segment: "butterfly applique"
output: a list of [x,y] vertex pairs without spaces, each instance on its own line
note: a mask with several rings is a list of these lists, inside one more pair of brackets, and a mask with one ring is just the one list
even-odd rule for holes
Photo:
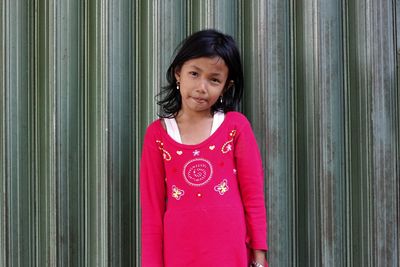
[[180,199],[184,194],[184,190],[182,190],[178,188],[174,185],[172,187],[172,198],[173,196],[176,200],[180,200]]
[[226,179],[224,179],[221,183],[214,187],[214,190],[220,194],[220,195],[224,195],[224,193],[225,193],[229,190],[228,183]]

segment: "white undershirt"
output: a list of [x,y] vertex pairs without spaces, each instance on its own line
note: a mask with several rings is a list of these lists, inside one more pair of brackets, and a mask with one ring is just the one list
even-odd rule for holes
[[[172,139],[179,143],[182,143],[181,137],[177,123],[175,119],[176,118],[164,118],[165,125],[167,130],[167,132]],[[222,123],[224,119],[225,115],[223,112],[215,112],[213,116],[212,128],[211,129],[210,135],[212,135],[219,127]]]

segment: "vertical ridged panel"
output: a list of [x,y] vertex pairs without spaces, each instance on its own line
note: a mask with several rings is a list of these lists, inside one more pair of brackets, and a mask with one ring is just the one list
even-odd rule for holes
[[30,121],[31,115],[30,94],[31,85],[30,80],[32,73],[29,72],[32,53],[29,46],[29,39],[32,29],[28,27],[30,18],[30,4],[26,1],[2,1],[2,86],[2,116],[2,148],[1,153],[2,162],[1,179],[2,189],[1,193],[2,209],[2,230],[4,237],[1,242],[4,256],[1,260],[4,266],[29,266],[34,260],[35,254],[31,248],[35,241],[35,230],[32,224],[34,207],[32,199],[32,186],[35,180],[29,179],[32,174],[32,144],[31,140],[32,130]]
[[[133,178],[133,184],[135,187],[135,193],[136,213],[133,215],[136,221],[136,230],[134,234],[135,241],[137,248],[136,252],[138,257],[140,250],[140,242],[139,238],[140,230],[140,216],[139,204],[138,180],[139,163],[141,152],[142,139],[146,128],[149,123],[156,119],[159,111],[156,102],[156,96],[160,91],[162,86],[166,85],[165,73],[172,59],[175,48],[186,36],[187,26],[185,25],[186,19],[186,1],[181,0],[165,1],[160,0],[152,1],[148,1],[142,0],[135,3],[134,21],[135,33],[135,53],[133,57],[135,61],[134,69],[133,73],[135,77],[134,85],[135,105],[133,111],[135,115],[135,130],[130,137],[135,138],[135,152],[133,160],[135,161],[135,172]],[[136,257],[136,266],[139,266],[140,258]]]
[[[110,183],[109,203],[110,207],[109,228],[110,243],[109,247],[110,259],[109,261],[111,266],[134,266],[135,253],[133,249],[135,229],[135,215],[134,198],[136,194],[134,190],[136,181],[132,178],[133,170],[133,161],[125,160],[129,158],[133,159],[133,155],[134,139],[132,134],[135,130],[132,126],[132,119],[134,115],[134,107],[132,86],[134,81],[133,72],[132,42],[133,42],[131,18],[132,6],[131,1],[120,1],[116,2],[110,2],[108,9],[110,21],[109,22],[109,36],[108,40],[109,44],[109,73],[108,90],[110,107],[109,108],[109,141],[110,157],[109,162],[111,163],[108,175]],[[130,249],[132,253],[125,253]]]
[[[54,2],[37,2],[35,8],[37,14],[35,24],[36,25],[34,42],[35,54],[34,66],[30,71],[35,74],[32,89],[34,96],[30,98],[33,117],[31,125],[33,130],[34,146],[31,154],[34,165],[35,172],[32,177],[34,197],[35,209],[37,213],[32,214],[34,217],[36,234],[38,234],[36,252],[36,265],[57,265],[57,247],[59,243],[57,239],[57,219],[58,193],[57,183],[59,182],[57,172],[57,128],[58,104],[56,98],[59,92],[57,87],[56,76],[56,52],[57,46],[55,36],[55,28],[57,24],[52,23],[56,15],[55,10],[56,6]],[[34,245],[29,249],[35,249]]]
[[372,85],[369,82],[371,70],[368,69],[370,65],[368,56],[369,52],[369,44],[367,40],[369,26],[366,17],[367,13],[364,1],[348,1],[348,7],[349,27],[348,25],[349,45],[349,107],[351,110],[348,115],[350,124],[349,139],[350,174],[352,178],[351,183],[351,230],[352,240],[359,240],[356,242],[352,242],[352,263],[357,266],[371,266],[371,260],[373,256],[371,235],[372,231],[370,218],[372,217],[371,203],[373,202],[371,190],[371,135],[369,130],[371,126],[370,109],[370,94]]
[[6,155],[5,151],[6,145],[6,129],[5,102],[6,104],[5,78],[4,76],[6,63],[4,54],[6,50],[5,41],[6,37],[5,26],[4,20],[5,22],[6,1],[2,1],[0,5],[0,37],[1,35],[0,44],[0,112],[0,266],[6,266],[7,252],[7,243],[6,210],[7,206],[6,195],[6,160],[5,162]]
[[[396,128],[396,133],[394,134],[397,145],[397,160],[395,156],[397,164],[397,181],[396,188],[400,188],[400,141],[400,125],[400,89],[399,91],[400,83],[400,69],[399,65],[400,59],[400,0],[396,0],[395,5],[395,14],[394,12],[396,22],[395,23],[396,33],[395,31],[396,36],[395,41],[396,39],[396,48],[395,46],[396,54],[396,61],[397,75],[396,79],[397,83],[396,82],[397,99],[395,100],[397,113],[398,114],[394,113],[394,119],[393,123],[398,126]],[[397,231],[397,259],[400,263],[400,189],[397,192],[397,201],[396,199],[397,207],[397,226],[398,224]]]
[[399,204],[396,200],[400,189],[397,186],[400,175],[397,168],[399,163],[395,143],[400,141],[396,138],[396,125],[395,118],[397,114],[396,91],[396,59],[394,29],[393,2],[385,1],[367,1],[369,12],[369,21],[372,22],[368,42],[371,50],[369,55],[372,65],[370,81],[372,86],[370,107],[372,126],[372,175],[373,181],[372,186],[372,190],[374,202],[372,207],[373,211],[373,244],[372,249],[377,255],[373,259],[371,266],[395,266],[400,264],[399,257],[397,254],[399,223],[399,214],[396,214],[396,208]]
[[[266,50],[266,60],[267,72],[262,72],[263,75],[261,79],[266,81],[266,86],[263,91],[266,95],[265,103],[261,105],[265,110],[254,118],[266,121],[266,137],[261,131],[258,138],[265,141],[265,150],[264,155],[266,169],[268,221],[269,225],[269,240],[270,244],[269,257],[271,266],[294,266],[297,262],[295,257],[294,226],[294,198],[295,181],[293,178],[294,174],[293,145],[293,93],[295,77],[293,71],[294,61],[293,16],[293,2],[277,0],[267,2],[266,39],[266,45],[262,48]],[[275,188],[279,190],[269,190]]]
[[233,0],[222,0],[218,1],[210,0],[201,1],[197,0],[189,0],[187,5],[189,6],[187,11],[188,17],[187,23],[191,33],[195,31],[207,28],[215,28],[220,30],[235,37],[239,27],[240,19],[238,17],[240,0],[231,1]]
[[57,111],[56,115],[57,161],[57,227],[57,243],[58,265],[82,266],[84,262],[85,249],[84,226],[85,211],[84,206],[85,193],[84,158],[85,153],[83,136],[84,127],[83,123],[84,119],[83,101],[84,97],[83,67],[83,59],[84,45],[82,37],[83,29],[83,5],[78,1],[56,1],[54,9],[54,15],[51,20],[55,26],[53,39],[55,44],[54,51],[56,59],[53,66],[56,72],[55,85]]
[[[303,1],[297,2],[297,23],[296,27],[297,45],[297,86],[296,90],[297,112],[297,159],[299,187],[298,194],[299,211],[298,218],[298,244],[300,263],[309,266],[341,266],[345,264],[346,254],[346,198],[345,153],[344,122],[344,66],[342,20],[342,0],[333,1]],[[306,239],[309,246],[300,246]]]
[[292,56],[293,40],[291,36],[292,32],[292,7],[290,1],[243,1],[243,44],[244,70],[246,76],[244,110],[253,124],[253,128],[263,155],[266,177],[266,188],[275,188],[280,190],[268,190],[267,197],[268,222],[269,226],[269,241],[270,249],[268,255],[271,266],[290,266],[295,263],[293,247],[293,235],[294,231],[293,216],[293,192],[294,188],[292,150],[292,112],[293,86],[294,78],[292,72],[293,60]]
[[87,80],[86,119],[86,137],[85,141],[88,145],[88,151],[86,152],[87,172],[85,194],[86,192],[86,233],[87,239],[85,244],[88,251],[87,262],[87,266],[108,266],[110,263],[109,255],[110,236],[109,229],[110,211],[109,190],[110,186],[109,171],[111,166],[109,141],[110,135],[109,104],[109,56],[109,17],[110,3],[107,1],[94,1],[90,0],[87,4],[88,13],[87,22],[88,23],[85,64],[87,64]]
[[349,36],[350,80],[351,92],[350,97],[351,147],[351,159],[352,195],[352,233],[353,265],[357,263],[361,266],[398,266],[399,262],[399,172],[399,133],[398,110],[399,106],[397,80],[396,66],[398,67],[395,44],[397,37],[393,36],[395,22],[393,10],[393,2],[377,1],[357,1],[349,3]]
[[140,216],[138,184],[138,169],[143,135],[147,125],[157,117],[158,108],[155,104],[155,97],[165,83],[165,73],[176,47],[188,34],[203,28],[216,28],[234,36],[242,52],[245,75],[245,90],[242,110],[251,121],[263,156],[266,176],[266,198],[269,221],[269,259],[271,266],[397,266],[399,262],[399,229],[400,121],[398,79],[399,1],[293,0],[219,1],[175,0],[133,1],[57,0],[45,1],[3,0],[0,7],[0,33],[1,37],[0,66],[0,266],[140,266]]

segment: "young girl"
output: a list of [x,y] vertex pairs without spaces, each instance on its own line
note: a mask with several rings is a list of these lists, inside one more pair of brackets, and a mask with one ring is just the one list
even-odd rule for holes
[[193,34],[184,41],[167,72],[168,85],[160,94],[161,118],[149,125],[145,135],[140,168],[140,180],[142,219],[142,266],[186,267],[190,266],[203,267],[223,266],[230,267],[265,266],[266,236],[266,217],[262,163],[257,143],[248,120],[240,113],[233,111],[241,99],[243,90],[243,77],[241,59],[236,45],[232,37],[213,30],[203,30]]

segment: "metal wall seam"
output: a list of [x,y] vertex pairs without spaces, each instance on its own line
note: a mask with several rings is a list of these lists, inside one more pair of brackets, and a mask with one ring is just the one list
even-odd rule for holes
[[83,163],[82,178],[83,190],[86,194],[82,194],[82,208],[84,212],[81,222],[83,223],[82,229],[83,228],[81,237],[84,245],[82,265],[85,266],[90,266],[90,252],[89,247],[90,243],[89,232],[90,227],[89,212],[90,210],[88,193],[90,188],[89,177],[89,131],[87,130],[89,127],[89,79],[90,75],[89,70],[89,64],[90,60],[89,53],[90,46],[89,37],[90,28],[89,5],[88,1],[83,1],[81,5],[82,9],[82,22],[81,35],[83,52],[82,50],[82,61],[80,65],[83,72],[81,86],[82,84],[82,116],[81,129],[80,133],[82,142],[83,152]]
[[6,266],[8,257],[7,252],[7,245],[8,241],[7,230],[8,229],[6,216],[7,212],[7,173],[6,169],[7,167],[6,154],[6,138],[7,134],[6,121],[6,99],[7,94],[6,89],[6,72],[5,74],[6,66],[6,56],[5,56],[7,35],[6,32],[6,19],[7,1],[2,1],[0,5],[0,35],[1,39],[0,48],[0,263],[2,266]]
[[38,56],[36,65],[38,73],[37,77],[36,90],[38,103],[31,106],[37,108],[34,119],[35,123],[36,140],[37,144],[35,148],[36,152],[33,161],[37,170],[35,194],[35,203],[37,203],[37,228],[39,243],[39,247],[37,251],[37,263],[48,265],[56,265],[58,255],[57,244],[58,229],[57,224],[58,190],[57,186],[58,182],[57,163],[58,158],[57,147],[58,138],[57,131],[57,93],[56,53],[58,48],[55,35],[54,22],[56,15],[55,9],[56,5],[53,2],[49,3],[38,3],[37,8],[37,13],[39,17],[37,32],[38,36],[36,44]]
[[5,51],[7,50],[6,41],[8,39],[7,32],[7,20],[6,15],[7,5],[7,1],[2,1],[0,5],[0,35],[1,39],[0,48],[0,263],[2,266],[6,266],[8,259],[7,250],[8,238],[7,211],[7,164],[6,156],[7,154],[6,150],[7,144],[6,139],[7,135],[6,120],[7,116],[6,110],[7,96],[6,75],[7,63]]
[[345,206],[344,218],[346,227],[344,235],[345,237],[345,246],[346,246],[344,266],[352,266],[351,264],[353,260],[352,228],[352,215],[351,194],[351,171],[350,167],[351,165],[350,140],[351,118],[349,114],[350,106],[350,92],[349,75],[350,71],[349,62],[349,45],[349,5],[347,0],[343,0],[342,3],[342,42],[341,42],[343,54],[343,111],[344,113],[343,118],[344,148],[343,146],[344,154],[344,162],[343,166],[346,179],[344,196]]
[[[394,23],[396,39],[395,37],[396,61],[396,85],[397,97],[395,101],[395,110],[397,110],[397,113],[395,112],[394,124],[397,124],[397,136],[395,138],[397,145],[396,153],[397,155],[397,177],[400,177],[400,140],[400,123],[400,92],[399,88],[400,84],[400,65],[399,67],[400,61],[400,2],[396,1],[395,5],[394,3],[393,15],[395,18],[395,25]],[[397,207],[397,225],[400,226],[400,189],[397,192],[397,201],[396,199]],[[398,227],[397,232],[397,261],[400,262],[400,227]],[[397,178],[397,183],[396,188],[400,188],[400,182],[400,178]]]
[[138,138],[143,132],[140,126],[140,117],[143,117],[140,113],[140,102],[141,97],[139,68],[138,67],[140,63],[139,56],[139,31],[141,24],[141,15],[138,11],[140,10],[140,1],[135,1],[132,5],[131,13],[132,37],[132,44],[131,48],[132,54],[132,63],[130,74],[132,76],[131,81],[132,87],[132,101],[133,105],[132,110],[133,112],[131,122],[133,126],[132,133],[136,133],[133,139],[133,149],[132,153],[133,157],[132,161],[133,167],[132,172],[134,179],[133,184],[134,194],[131,198],[134,206],[134,213],[131,218],[133,224],[132,231],[134,242],[131,243],[132,259],[133,266],[140,266],[141,240],[138,236],[141,236],[140,227],[141,216],[139,198],[139,184],[138,180],[140,151],[141,143]]

